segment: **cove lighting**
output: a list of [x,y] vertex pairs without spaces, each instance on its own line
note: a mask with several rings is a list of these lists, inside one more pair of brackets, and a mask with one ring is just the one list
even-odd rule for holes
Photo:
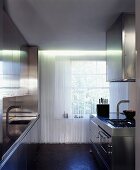
[[0,53],[4,55],[19,54],[20,52],[20,50],[1,50]]
[[122,50],[107,50],[107,54],[112,55],[121,55],[122,54]]
[[106,55],[106,51],[86,51],[72,50],[43,50],[38,52],[41,52],[43,54],[53,56],[102,56]]

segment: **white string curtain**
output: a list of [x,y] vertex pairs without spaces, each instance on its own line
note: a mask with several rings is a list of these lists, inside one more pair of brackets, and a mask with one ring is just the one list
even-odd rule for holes
[[[41,141],[45,142],[45,141],[49,140],[51,141],[53,137],[53,131],[52,127],[50,125],[53,118],[54,110],[54,91],[55,83],[54,70],[55,66],[54,65],[55,57],[51,56],[52,57],[47,56],[47,58],[42,52],[39,57],[39,67],[40,73],[39,71],[40,85],[40,102],[41,120]],[[50,135],[51,133],[52,135]]]
[[[41,115],[41,142],[44,143],[85,143],[89,142],[88,136],[89,120],[85,119],[81,119],[77,120],[71,118],[71,90],[70,92],[71,86],[71,69],[70,64],[71,62],[70,57],[51,56],[46,53],[42,51],[42,53],[40,50],[39,54],[40,84],[40,101]],[[68,120],[63,117],[64,112],[69,114],[68,115]]]
[[64,114],[68,114],[69,117],[71,114],[71,64],[70,57],[60,56],[57,57],[55,57],[55,99],[54,114],[55,118],[63,118],[64,116]]

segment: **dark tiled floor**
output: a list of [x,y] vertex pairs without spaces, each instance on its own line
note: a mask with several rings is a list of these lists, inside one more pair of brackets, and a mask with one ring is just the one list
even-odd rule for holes
[[97,167],[96,163],[91,153],[89,153],[90,147],[87,143],[87,145],[85,144],[41,144],[39,147],[39,148],[33,170],[99,170]]

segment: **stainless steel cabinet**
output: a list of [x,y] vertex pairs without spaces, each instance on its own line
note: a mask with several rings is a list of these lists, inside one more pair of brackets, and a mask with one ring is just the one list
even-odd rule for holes
[[135,47],[135,15],[133,14],[124,13],[119,16],[119,17],[115,22],[110,28],[107,32],[106,36],[107,40],[107,81],[135,81],[136,76],[135,69],[136,56]]
[[125,127],[121,128],[110,126],[102,117],[102,119],[92,116],[94,117],[90,119],[90,135],[91,147],[93,154],[99,164],[100,168],[100,169],[107,170],[134,170],[135,168],[135,144],[134,131],[135,130],[130,127]]
[[[30,130],[28,134],[26,136],[24,140],[24,145],[25,145],[27,150],[26,155],[27,170],[32,170],[33,167],[36,161],[36,157],[39,145],[38,145],[40,137],[40,119],[38,119],[36,123],[34,125]],[[18,170],[20,170],[19,168]]]
[[95,156],[98,163],[99,163],[100,169],[109,170],[111,169],[111,156],[112,152],[110,148],[111,146],[111,139],[110,135],[109,135],[102,129],[100,127],[96,122],[93,117],[92,119],[91,117],[90,124],[90,134],[91,148],[93,152],[94,158]]
[[38,119],[32,127],[31,127],[26,135],[20,143],[19,146],[17,146],[16,150],[12,153],[11,154],[5,164],[1,169],[2,170],[32,170],[32,166],[36,158],[37,149],[38,149],[39,136],[40,132],[39,134],[40,127],[39,129],[40,123],[40,119]]
[[1,170],[27,170],[27,148],[25,144],[24,145],[24,140],[23,140],[12,155],[10,153],[9,158],[5,164],[2,168]]
[[[19,31],[18,29],[13,22],[6,12],[4,10],[0,13],[2,13],[3,25],[2,49],[0,52],[0,62],[1,66],[0,73],[2,76],[3,82],[1,86],[7,88],[19,88],[20,86],[21,71],[22,71],[21,65],[26,65],[23,63],[22,63],[28,56],[29,55],[25,52],[27,51],[23,51],[23,46],[24,46],[29,43],[27,43],[27,42]],[[27,63],[25,64],[27,65]]]

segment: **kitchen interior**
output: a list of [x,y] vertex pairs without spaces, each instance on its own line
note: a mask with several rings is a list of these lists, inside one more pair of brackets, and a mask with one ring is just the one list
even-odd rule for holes
[[140,165],[139,160],[140,149],[139,148],[139,123],[140,75],[139,65],[140,45],[140,26],[139,22],[140,12],[139,13],[140,4],[139,0],[106,0],[106,5],[104,0],[70,1],[30,0],[1,0],[0,5],[0,112],[0,170],[30,170],[35,169],[44,170],[64,170],[68,169],[73,170],[139,170]]

